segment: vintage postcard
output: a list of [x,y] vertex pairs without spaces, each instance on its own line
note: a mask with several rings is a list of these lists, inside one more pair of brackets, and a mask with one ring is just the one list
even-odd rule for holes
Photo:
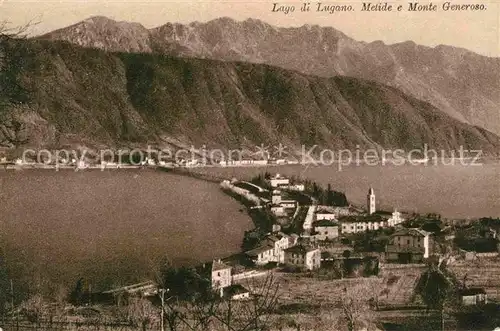
[[36,330],[249,331],[283,331],[500,330],[500,2],[469,0],[316,1],[240,0],[0,0],[0,331]]

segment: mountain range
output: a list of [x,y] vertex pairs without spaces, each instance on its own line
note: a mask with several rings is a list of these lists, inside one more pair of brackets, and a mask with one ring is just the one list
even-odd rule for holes
[[418,45],[411,41],[390,45],[377,41],[369,43],[357,41],[331,27],[322,27],[315,25],[305,25],[301,27],[280,28],[255,19],[239,22],[229,18],[221,18],[204,23],[196,22],[187,25],[169,23],[153,29],[147,29],[139,23],[117,22],[105,17],[93,17],[76,24],[44,35],[38,38],[54,40],[63,40],[85,47],[94,47],[113,52],[148,53],[185,57],[266,64],[321,77],[346,76],[370,80],[394,87],[416,98],[430,103],[440,110],[460,121],[485,128],[500,135],[500,59],[482,56],[461,48],[441,45],[434,48]]
[[334,149],[402,148],[407,150],[422,147],[426,144],[435,149],[455,150],[462,146],[468,149],[482,149],[485,153],[497,154],[500,146],[499,137],[486,129],[459,121],[429,103],[409,95],[396,88],[373,81],[344,76],[320,77],[269,65],[171,56],[157,53],[118,52],[96,48],[81,47],[67,42],[41,39],[18,39],[2,38],[0,42],[0,117],[0,143],[6,136],[26,135],[18,140],[29,145],[58,147],[72,145],[92,147],[163,145],[175,143],[192,144],[197,146],[238,148],[281,143],[296,151],[302,145],[311,146],[315,144]]

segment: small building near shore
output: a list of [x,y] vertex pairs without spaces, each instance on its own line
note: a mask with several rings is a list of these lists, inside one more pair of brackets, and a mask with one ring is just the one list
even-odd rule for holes
[[290,181],[288,178],[284,177],[279,174],[274,175],[276,176],[270,178],[269,180],[271,187],[275,188],[280,187],[289,186],[290,182]]
[[321,268],[321,252],[318,248],[309,247],[301,245],[296,245],[298,246],[291,247],[285,250],[285,265],[296,267],[305,270],[315,270]]
[[250,299],[250,291],[244,287],[240,284],[234,284],[230,286],[226,288],[225,288],[223,293],[224,297],[228,298],[232,300],[245,300]]
[[212,289],[215,290],[222,289],[230,286],[232,281],[231,274],[232,267],[227,265],[219,259],[215,260],[211,263],[211,279]]
[[267,243],[263,245],[253,249],[246,252],[245,253],[255,264],[260,266],[268,264],[270,262],[274,262],[274,245],[271,245]]
[[265,237],[264,242],[267,245],[273,247],[273,256],[269,258],[270,262],[284,263],[284,250],[288,248],[290,243],[289,238],[286,234],[279,232],[277,233],[269,234]]
[[477,305],[484,304],[488,303],[487,295],[484,289],[482,288],[467,288],[459,291],[460,298],[463,305]]

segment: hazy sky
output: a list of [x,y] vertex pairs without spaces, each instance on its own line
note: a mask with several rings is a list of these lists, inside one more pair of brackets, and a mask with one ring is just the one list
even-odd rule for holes
[[[305,24],[318,24],[324,26],[332,26],[358,40],[368,41],[381,40],[387,43],[393,43],[410,40],[423,45],[433,46],[444,44],[463,47],[485,55],[500,56],[500,4],[499,0],[478,2],[486,5],[487,10],[472,12],[406,12],[361,12],[361,0],[337,0],[335,4],[352,4],[356,11],[351,13],[341,12],[332,14],[316,12],[317,2],[311,2],[311,12],[303,13],[298,10],[303,2],[291,1],[278,3],[285,5],[295,5],[296,9],[294,13],[285,14],[272,12],[274,0],[246,1],[239,0],[169,1],[165,0],[145,1],[68,0],[52,1],[0,0],[0,20],[7,20],[16,25],[22,24],[32,19],[40,21],[39,25],[34,29],[34,33],[43,33],[75,23],[91,16],[102,15],[113,19],[139,22],[149,28],[172,22],[188,23],[194,21],[206,21],[222,16],[227,16],[241,21],[250,17],[257,18],[277,26],[299,26]],[[400,4],[407,8],[408,0],[395,0],[391,2],[395,7]],[[440,10],[442,2],[434,2]],[[422,5],[429,2],[421,1]],[[334,2],[324,2],[331,5]]]

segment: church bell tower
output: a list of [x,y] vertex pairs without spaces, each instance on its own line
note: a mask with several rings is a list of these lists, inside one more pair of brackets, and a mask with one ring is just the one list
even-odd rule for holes
[[373,188],[370,187],[367,197],[367,208],[370,215],[376,212],[376,199],[375,194]]

